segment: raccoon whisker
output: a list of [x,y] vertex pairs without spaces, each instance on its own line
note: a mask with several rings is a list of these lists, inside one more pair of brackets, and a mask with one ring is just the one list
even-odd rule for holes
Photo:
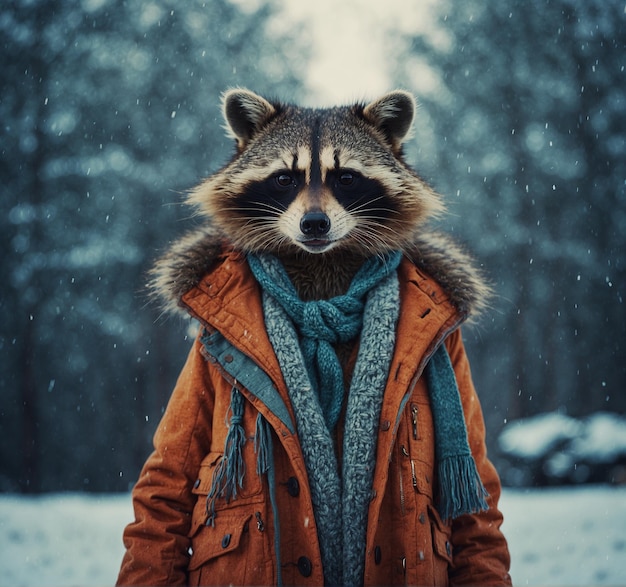
[[377,237],[372,238],[370,233],[359,231],[355,231],[351,235],[355,242],[359,243],[362,248],[371,253],[380,253],[380,249],[389,249],[389,243],[385,242],[384,240]]
[[401,243],[396,234],[393,230],[385,226],[391,238],[387,239],[377,232],[376,230],[372,231],[371,227],[363,225],[354,230],[351,234],[352,238],[368,251],[374,253],[380,253],[381,250],[387,250],[400,247]]
[[188,219],[192,219],[200,217],[205,215],[207,213],[200,209],[195,209],[193,210],[192,210],[188,217]]
[[378,213],[380,215],[379,217],[383,218],[390,215],[399,215],[400,211],[395,209],[383,207],[372,207],[371,204],[373,202],[365,202],[362,206],[354,207],[350,207],[347,211],[348,213],[357,214],[361,218],[367,218],[369,214],[372,217],[376,218]]
[[361,223],[366,224],[372,227],[380,228],[384,227],[390,230],[395,230],[401,223],[399,218],[395,218],[391,219],[389,217],[382,215],[376,215],[373,214],[369,215],[358,215],[358,222]]
[[276,239],[275,232],[275,225],[266,224],[257,226],[251,225],[246,225],[242,226],[242,239],[246,239],[246,242],[253,240],[257,240],[262,243],[267,244]]
[[371,204],[379,200],[383,199],[383,195],[373,198],[368,198],[362,197],[356,200],[350,205],[345,208],[351,212],[358,211]]
[[[388,250],[392,248],[396,248],[399,242],[397,234],[397,228],[389,225],[381,219],[373,216],[359,216],[359,220],[356,226],[354,226],[349,237],[363,249],[370,253],[376,253],[381,250]],[[352,215],[346,211],[337,218],[340,223],[347,217]]]
[[[398,214],[398,211],[390,208],[372,206],[375,202],[384,199],[383,195],[370,199],[360,199],[356,201],[351,205],[346,208],[350,212],[356,212],[360,213],[364,211],[374,211],[379,210],[388,213],[394,213]],[[362,201],[361,205],[358,203]]]
[[379,231],[385,231],[392,234],[395,234],[397,229],[396,227],[387,225],[386,223],[382,222],[378,218],[374,217],[359,217],[360,223],[357,230],[361,231],[373,232],[375,233]]
[[252,204],[265,207],[269,209],[276,210],[282,212],[286,210],[287,206],[286,206],[278,200],[274,199],[266,199],[264,194],[260,194],[260,199],[256,200],[252,198],[246,201],[250,204]]
[[244,226],[249,227],[253,229],[260,230],[265,230],[269,227],[273,227],[276,221],[276,217],[269,216],[271,217],[260,217],[250,218],[246,219]]
[[261,202],[253,202],[254,205],[242,206],[237,207],[233,206],[228,207],[224,207],[223,210],[227,211],[244,213],[255,212],[262,212],[266,213],[270,212],[278,215],[283,213],[284,209],[277,206],[272,206],[268,204]]
[[[367,208],[369,209],[364,209],[364,211],[371,214],[374,218],[379,217],[385,218],[387,214],[388,215],[399,215],[400,213],[399,211],[391,208]],[[376,212],[380,214],[380,216],[376,216]]]
[[246,231],[246,232],[235,239],[243,246],[241,247],[247,250],[253,250],[261,252],[271,249],[274,249],[281,246],[283,240],[280,235],[272,234],[273,235],[268,235],[267,231],[252,233]]

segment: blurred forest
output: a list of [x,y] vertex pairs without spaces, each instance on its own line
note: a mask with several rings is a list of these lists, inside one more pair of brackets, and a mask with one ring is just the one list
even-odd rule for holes
[[624,302],[626,279],[626,15],[624,3],[613,0],[549,0],[457,3],[450,0],[438,3],[440,20],[431,37],[409,39],[403,77],[419,88],[426,64],[437,72],[423,91],[417,90],[422,103],[412,158],[440,192],[446,195],[450,212],[445,225],[478,257],[493,280],[497,296],[489,316],[478,329],[466,333],[475,382],[483,404],[489,435],[493,438],[507,421],[549,411],[580,417],[599,411],[626,412],[626,314]]
[[[293,23],[276,23],[273,2],[238,3],[159,0],[134,4],[115,0],[19,0],[0,10],[0,118],[0,231],[2,283],[0,287],[0,491],[124,491],[133,485],[190,344],[186,323],[163,319],[145,298],[145,273],[160,250],[190,226],[189,210],[180,205],[184,192],[225,162],[233,149],[223,130],[218,97],[225,88],[239,85],[291,101],[306,97],[305,74],[310,38]],[[393,84],[415,91],[421,103],[414,139],[406,146],[407,158],[446,198],[451,215],[442,222],[484,265],[498,293],[491,314],[465,335],[490,434],[490,444],[507,421],[550,410],[579,416],[598,411],[626,412],[626,320],[624,305],[626,225],[625,98],[626,21],[623,2],[612,0],[549,0],[488,2],[443,0],[435,6],[437,24],[428,35],[404,36],[388,31]]]
[[279,49],[288,43],[300,57],[295,41],[265,30],[272,8],[266,4],[245,13],[227,0],[181,3],[171,0],[149,2],[36,0],[17,2],[0,13],[2,52],[0,115],[3,120],[0,215],[2,242],[2,323],[0,327],[1,463],[0,489],[25,491],[76,490],[127,490],[148,453],[152,436],[190,344],[181,322],[160,320],[155,307],[148,307],[144,287],[147,269],[167,243],[190,227],[182,222],[191,212],[180,205],[184,192],[228,160],[233,148],[222,128],[220,93],[230,86],[247,85],[272,94],[278,86],[292,100],[298,87],[298,61]]

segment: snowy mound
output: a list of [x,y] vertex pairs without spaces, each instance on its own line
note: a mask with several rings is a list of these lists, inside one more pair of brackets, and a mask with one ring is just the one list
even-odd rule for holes
[[504,484],[517,486],[530,485],[546,485],[580,483],[626,483],[626,418],[614,413],[597,412],[581,421],[558,413],[550,413],[512,422],[502,432],[498,440],[502,459],[498,464]]

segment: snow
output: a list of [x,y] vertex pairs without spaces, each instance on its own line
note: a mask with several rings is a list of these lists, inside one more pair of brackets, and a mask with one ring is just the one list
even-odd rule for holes
[[571,447],[571,452],[583,459],[595,462],[610,462],[626,455],[626,419],[618,414],[602,412],[589,415],[585,422],[584,434],[573,440]]
[[580,435],[582,426],[578,421],[568,416],[556,413],[547,413],[531,418],[518,420],[508,424],[499,437],[499,443],[501,450],[518,458],[536,459],[540,458],[561,443],[575,438]]
[[[592,585],[626,585],[626,487],[587,486],[577,488],[538,490],[504,490],[500,506],[506,518],[503,529],[507,537],[512,556],[511,572],[515,585],[572,587]],[[108,496],[77,494],[57,494],[38,497],[0,495],[0,587],[61,587],[114,585],[123,552],[121,537],[124,526],[132,517],[130,498],[127,494]]]
[[512,558],[511,573],[515,585],[574,587],[579,586],[626,585],[626,487],[596,486],[583,486],[578,488],[531,490],[504,490],[500,505],[506,520],[502,528],[508,540]]
[[626,483],[626,417],[615,413],[596,412],[580,420],[557,413],[546,413],[512,422],[505,427],[498,438],[498,444],[504,460],[499,464],[500,475],[508,485],[552,484],[573,483]]
[[114,584],[124,550],[121,537],[124,526],[132,519],[132,509],[129,495],[93,496],[82,494],[52,494],[40,497],[0,496],[0,585],[4,587],[37,586],[46,587],[101,586]]

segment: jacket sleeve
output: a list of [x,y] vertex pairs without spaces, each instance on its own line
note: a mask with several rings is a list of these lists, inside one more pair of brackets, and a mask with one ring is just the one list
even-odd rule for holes
[[485,427],[480,403],[472,382],[469,363],[463,344],[460,331],[458,329],[447,338],[446,345],[457,377],[468,433],[468,440],[482,481],[489,494],[488,500],[489,510],[478,514],[461,516],[452,522],[453,566],[450,576],[450,585],[472,585],[495,586],[512,585],[509,573],[510,557],[506,541],[500,530],[503,518],[498,506],[501,489],[499,477],[492,463],[488,460],[485,439]]
[[183,585],[187,583],[188,552],[190,544],[188,537],[195,498],[191,491],[202,458],[210,449],[213,396],[208,365],[201,353],[201,343],[196,340],[180,375],[166,410],[154,436],[154,451],[147,460],[132,493],[135,521],[129,524],[124,531],[125,553],[116,585]]

